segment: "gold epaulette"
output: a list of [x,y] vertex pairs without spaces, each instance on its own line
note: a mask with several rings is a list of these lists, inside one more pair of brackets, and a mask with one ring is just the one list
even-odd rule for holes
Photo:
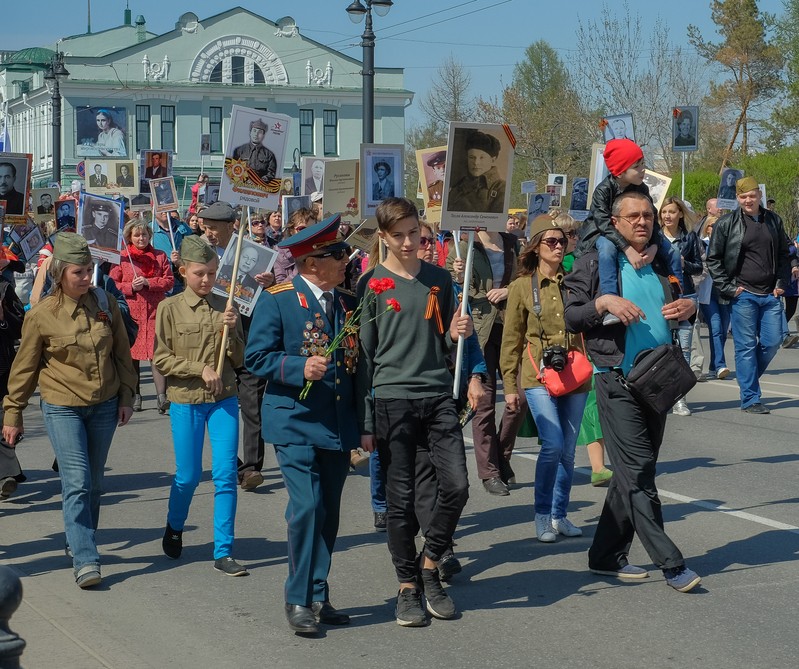
[[266,289],[270,294],[275,294],[287,291],[288,290],[294,290],[294,286],[292,282],[284,282],[272,286]]
[[336,289],[339,293],[353,297],[355,297],[356,296],[355,292],[354,292],[350,290],[338,287]]

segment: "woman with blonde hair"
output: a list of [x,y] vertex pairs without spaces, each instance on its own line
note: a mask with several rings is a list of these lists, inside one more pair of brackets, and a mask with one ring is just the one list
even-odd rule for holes
[[174,280],[169,259],[165,253],[152,247],[152,232],[145,220],[136,218],[127,223],[122,231],[125,246],[120,263],[111,269],[110,276],[124,295],[128,303],[131,316],[138,325],[138,333],[131,352],[137,375],[137,383],[133,403],[134,411],[142,411],[142,400],[140,388],[140,361],[149,360],[157,397],[158,412],[164,414],[169,406],[166,394],[166,380],[152,363],[155,343],[155,321],[158,304],[166,297],[166,293],[172,289]]

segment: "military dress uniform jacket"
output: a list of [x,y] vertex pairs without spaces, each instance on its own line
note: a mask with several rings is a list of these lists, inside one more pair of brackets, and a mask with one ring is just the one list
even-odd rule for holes
[[24,320],[19,350],[11,368],[8,387],[9,392],[4,401],[4,425],[22,427],[22,414],[38,383],[42,400],[50,404],[71,407],[96,405],[118,396],[120,407],[131,407],[137,379],[131,359],[129,342],[120,310],[114,297],[108,294],[108,314],[101,310],[94,294],[91,290],[76,301],[62,294],[60,306],[53,309],[57,296],[49,296],[31,308]]
[[223,392],[216,396],[208,390],[202,378],[202,371],[206,365],[216,370],[223,329],[223,313],[226,307],[226,299],[212,293],[203,298],[187,287],[185,291],[164,300],[158,305],[156,317],[156,341],[153,362],[157,369],[168,378],[167,394],[170,401],[182,404],[214,403],[237,394],[235,369],[241,366],[243,358],[244,338],[241,318],[237,320],[236,327],[230,329],[227,343],[226,362],[222,369]]
[[354,374],[347,373],[347,357],[341,348],[334,352],[325,377],[314,382],[306,399],[300,401],[299,396],[305,384],[304,369],[307,357],[314,352],[312,346],[322,346],[326,336],[328,343],[344,325],[346,313],[356,308],[355,297],[338,289],[334,289],[334,324],[328,323],[324,310],[303,279],[297,275],[292,281],[276,285],[262,292],[255,309],[245,352],[245,366],[252,373],[268,380],[262,404],[262,429],[264,440],[270,443],[285,445],[310,445],[324,449],[348,451],[360,445],[360,433],[357,426],[354,398]]

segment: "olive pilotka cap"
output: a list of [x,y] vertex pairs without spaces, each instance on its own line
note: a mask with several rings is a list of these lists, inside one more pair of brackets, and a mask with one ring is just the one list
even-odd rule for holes
[[212,259],[217,258],[217,254],[206,241],[203,241],[199,236],[193,235],[184,238],[180,248],[180,257],[183,262],[194,262],[204,264],[209,263]]
[[754,177],[748,176],[740,179],[736,182],[736,191],[737,195],[742,195],[745,193],[756,190],[759,190],[759,185],[757,181]]
[[67,263],[79,265],[86,265],[92,263],[92,259],[88,244],[85,238],[75,233],[66,232],[62,232],[56,235],[53,245],[53,258]]

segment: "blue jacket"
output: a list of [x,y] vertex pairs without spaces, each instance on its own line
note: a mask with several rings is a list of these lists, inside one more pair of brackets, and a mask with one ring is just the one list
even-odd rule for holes
[[262,292],[253,314],[245,352],[245,366],[250,372],[268,380],[262,404],[262,432],[265,442],[284,445],[312,445],[318,448],[347,451],[360,446],[360,434],[357,424],[354,397],[354,375],[346,372],[344,350],[336,350],[324,378],[314,382],[305,401],[298,398],[305,384],[304,369],[308,355],[302,355],[302,349],[325,335],[332,339],[344,324],[346,312],[355,310],[355,296],[338,290],[334,289],[334,326],[328,323],[323,309],[303,279],[297,275],[292,281],[276,285]]

